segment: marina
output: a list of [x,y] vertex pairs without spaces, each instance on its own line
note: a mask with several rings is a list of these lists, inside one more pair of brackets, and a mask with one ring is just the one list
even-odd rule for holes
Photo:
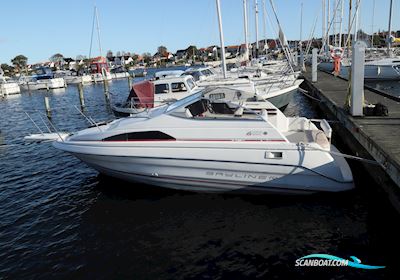
[[[370,272],[329,270],[325,275],[348,277],[356,279],[379,279],[396,272],[397,230],[393,228],[392,221],[398,217],[379,186],[358,162],[350,162],[357,187],[353,191],[335,195],[299,196],[280,196],[262,195],[254,196],[190,193],[165,190],[145,185],[128,183],[102,176],[78,160],[53,148],[50,144],[28,144],[23,139],[28,131],[37,132],[20,108],[28,110],[33,106],[44,112],[43,96],[48,96],[53,110],[53,119],[62,131],[74,131],[87,127],[87,121],[73,108],[64,104],[80,106],[78,90],[74,85],[61,90],[41,90],[31,94],[21,94],[0,102],[1,110],[7,113],[2,115],[1,145],[1,195],[2,233],[1,246],[7,249],[2,251],[1,274],[19,278],[40,272],[45,278],[57,275],[61,277],[73,275],[80,278],[86,276],[112,278],[116,275],[126,276],[134,274],[139,277],[186,278],[203,276],[222,277],[232,274],[247,277],[258,275],[262,271],[267,275],[279,274],[283,277],[319,277],[322,271],[293,269],[292,260],[311,251],[334,251],[339,255],[353,252],[376,263],[386,263],[392,270]],[[104,101],[104,93],[102,84],[95,84],[83,88],[88,114],[96,117],[97,122],[115,117]],[[317,118],[318,114],[304,94],[296,93],[285,111],[285,115]],[[110,82],[109,91],[123,93],[119,97],[124,101],[127,88],[126,79]],[[338,143],[340,137],[334,137],[334,143],[342,150],[345,145]],[[16,200],[22,207],[15,207]],[[292,231],[293,226],[302,230]],[[153,267],[153,261],[159,264]],[[211,271],[208,264],[213,264]],[[239,273],[237,267],[243,268]]]
[[[360,0],[312,0],[320,6],[311,8],[310,3],[297,2],[300,34],[293,32],[295,14],[282,3],[274,0],[238,0],[228,9],[224,0],[209,0],[210,8],[203,3],[186,3],[195,10],[202,10],[203,28],[180,26],[181,35],[166,40],[159,24],[171,35],[176,28],[168,29],[176,18],[159,19],[135,30],[135,36],[119,36],[110,19],[125,23],[126,18],[113,16],[115,9],[106,2],[94,7],[91,18],[88,5],[76,19],[90,18],[91,32],[88,55],[70,56],[80,48],[70,42],[64,44],[68,52],[61,48],[46,61],[41,61],[7,51],[11,64],[1,63],[0,72],[0,279],[126,279],[398,279],[399,231],[396,226],[400,213],[400,31],[395,31],[398,25],[396,0],[388,0],[379,9],[378,27],[389,25],[382,31],[372,23],[370,34],[363,31],[365,16],[371,10],[375,20],[375,0],[367,3]],[[132,45],[136,38],[135,49],[152,47],[156,53],[103,50],[103,46]],[[33,46],[20,46],[28,57],[45,52]],[[186,49],[165,46],[184,39],[190,43]],[[130,8],[149,7],[148,3],[128,3],[124,9]],[[303,37],[304,21],[311,27],[309,39]],[[205,15],[218,31],[214,36]],[[0,38],[0,44],[15,44]],[[317,22],[323,27],[317,36]],[[155,16],[162,11],[153,7]],[[194,24],[199,15],[193,13]]]

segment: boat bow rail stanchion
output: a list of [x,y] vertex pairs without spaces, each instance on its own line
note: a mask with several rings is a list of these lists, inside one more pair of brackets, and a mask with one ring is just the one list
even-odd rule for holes
[[28,112],[24,111],[24,112],[27,116],[29,119],[39,131],[41,133],[37,134],[31,134],[27,136],[23,137],[25,141],[40,142],[44,142],[60,140],[64,142],[64,138],[68,136],[69,134],[70,133],[61,132],[57,129],[55,125],[49,119],[48,121],[51,127],[53,128],[54,132],[49,127],[44,120],[39,111],[35,110],[36,113],[38,113],[41,120],[46,128],[48,132],[45,133],[33,119]]
[[89,116],[89,117],[87,116],[80,110],[79,109],[75,104],[74,107],[92,126],[96,126],[98,128],[101,133],[102,131],[102,130],[98,124]]

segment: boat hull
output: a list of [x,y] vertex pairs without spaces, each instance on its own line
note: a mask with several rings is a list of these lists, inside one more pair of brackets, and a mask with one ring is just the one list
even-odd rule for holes
[[65,86],[65,82],[63,78],[55,78],[51,79],[46,79],[40,80],[33,82],[28,82],[20,85],[22,89],[27,90],[36,90],[47,89],[47,90],[60,88],[64,88]]
[[65,77],[65,79],[67,84],[88,84],[92,83],[92,79],[91,75],[84,75],[82,76],[71,76]]
[[[389,65],[364,64],[364,80],[400,80],[400,65],[395,66]],[[329,72],[333,72],[333,67],[332,63],[320,63],[319,68],[325,71]],[[344,66],[342,65],[340,74],[344,77],[349,79],[349,74],[351,70],[351,66]]]
[[130,76],[128,72],[124,72],[120,73],[111,73],[112,80],[113,79],[119,79],[128,78]]
[[[245,192],[302,193],[310,193],[323,191],[336,192],[348,190],[354,188],[352,178],[342,179],[341,173],[351,172],[346,162],[340,166],[328,154],[316,151],[311,153],[320,153],[319,157],[312,158],[302,155],[296,159],[294,158],[302,153],[293,149],[287,157],[295,160],[291,162],[264,159],[265,148],[260,150],[244,148],[236,149],[226,149],[222,146],[211,149],[201,148],[174,148],[166,146],[150,148],[145,146],[138,146],[133,148],[123,147],[102,150],[101,155],[98,148],[65,143],[58,141],[54,143],[55,147],[71,153],[84,162],[101,173],[124,180],[175,189],[202,192]],[[304,167],[313,164],[312,168]],[[325,160],[316,164],[321,159]],[[113,150],[112,154],[107,152]]]
[[279,109],[283,110],[287,107],[291,100],[294,93],[297,92],[297,88],[295,89],[293,89],[278,95],[267,98],[266,100],[270,102]]
[[0,86],[0,96],[5,96],[15,94],[19,94],[20,92],[20,88],[18,84],[16,83],[1,83]]

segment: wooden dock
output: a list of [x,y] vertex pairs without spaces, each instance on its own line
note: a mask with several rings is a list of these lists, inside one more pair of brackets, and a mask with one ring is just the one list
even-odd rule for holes
[[389,195],[396,208],[400,211],[400,104],[400,99],[378,91],[373,89],[365,89],[364,95],[366,103],[375,104],[379,102],[387,106],[389,111],[389,116],[376,116],[352,117],[345,109],[345,103],[348,92],[348,81],[324,72],[318,70],[318,80],[315,84],[311,82],[311,68],[307,68],[307,72],[303,74],[305,81],[304,86],[313,97],[321,102],[316,102],[318,106],[329,118],[337,120],[339,124],[335,128],[346,145],[350,147],[354,154],[375,159],[381,166],[380,168],[366,165],[364,165],[377,182]]

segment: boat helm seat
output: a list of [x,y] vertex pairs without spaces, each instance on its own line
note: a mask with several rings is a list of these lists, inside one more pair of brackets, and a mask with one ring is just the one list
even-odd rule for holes
[[202,99],[186,107],[186,109],[188,109],[190,113],[193,117],[199,116],[206,112],[208,107],[207,105],[207,101],[209,100]]

